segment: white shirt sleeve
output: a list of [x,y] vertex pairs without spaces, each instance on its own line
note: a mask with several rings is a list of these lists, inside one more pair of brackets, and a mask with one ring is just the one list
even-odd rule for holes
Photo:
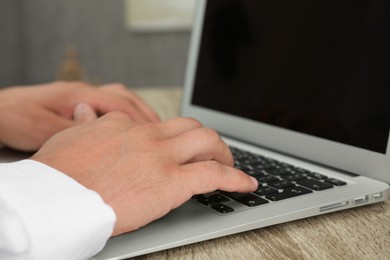
[[98,253],[103,247],[112,233],[116,218],[112,208],[107,205],[97,193],[86,188],[64,174],[48,166],[33,160],[24,160],[18,162],[0,164],[0,259],[18,260],[23,259],[87,259]]

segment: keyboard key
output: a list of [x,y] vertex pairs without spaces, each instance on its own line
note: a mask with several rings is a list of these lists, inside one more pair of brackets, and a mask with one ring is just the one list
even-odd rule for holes
[[253,194],[235,193],[223,193],[227,196],[241,203],[250,207],[252,207],[264,204],[269,203],[268,201]]
[[262,176],[266,176],[266,175],[262,170],[256,169],[252,169],[246,172],[246,173],[253,176],[258,176],[258,177]]
[[311,172],[307,170],[299,167],[295,167],[294,170],[296,172],[307,174]]
[[209,202],[211,205],[222,204],[230,201],[230,199],[220,194],[213,194],[208,197]]
[[239,164],[240,165],[235,165],[235,169],[236,168],[244,172],[248,172],[252,170],[252,167],[251,167],[247,165],[243,165]]
[[326,182],[336,186],[343,186],[347,184],[346,182],[336,179],[332,178],[324,180],[326,181]]
[[328,178],[327,176],[317,173],[313,172],[309,172],[306,174],[310,177],[320,180],[324,180]]
[[198,195],[194,195],[192,198],[196,200],[198,202],[207,206],[210,204],[209,201],[208,197],[204,196],[206,195],[200,194]]
[[283,190],[283,192],[272,194],[266,195],[266,198],[272,201],[277,201],[294,197],[306,194],[312,193],[312,191],[308,189],[301,187],[293,187],[291,188],[290,188]]
[[280,181],[278,180],[281,180],[276,177],[271,175],[266,175],[264,176],[254,176],[259,182],[260,184],[264,184],[268,183]]
[[252,156],[248,158],[244,158],[246,159],[240,161],[241,164],[245,164],[253,166],[253,165],[258,164],[263,162],[263,159],[259,156]]
[[270,158],[264,158],[263,156],[263,159],[257,162],[253,162],[252,165],[254,168],[261,169],[268,169],[277,168],[278,166],[278,162],[274,160],[268,159]]
[[278,193],[278,190],[275,189],[271,187],[267,186],[262,186],[264,187],[260,187],[254,192],[257,194],[261,196],[267,195],[270,194]]
[[282,178],[289,181],[296,181],[300,180],[307,179],[307,175],[302,173],[293,173],[293,174],[281,176],[281,178]]
[[297,186],[291,182],[285,180],[281,180],[283,181],[274,182],[267,184],[270,186],[271,186],[276,189],[283,189],[292,187]]
[[263,163],[259,164],[253,164],[253,166],[255,169],[264,170],[271,169],[275,167],[275,165],[274,164],[266,163]]
[[296,171],[295,168],[296,170],[295,166],[294,166],[290,164],[281,162],[280,165],[281,168],[285,168],[287,170],[291,172],[295,172]]
[[234,212],[234,209],[228,206],[222,204],[218,204],[213,206],[212,205],[212,209],[213,209],[223,214]]
[[287,169],[289,168],[272,168],[274,169],[270,169],[264,170],[265,173],[276,176],[281,176],[291,174],[291,172]]
[[311,189],[314,190],[318,191],[327,189],[332,188],[333,188],[333,185],[329,184],[330,183],[323,182],[313,179],[306,179],[308,180],[303,180],[296,182],[299,184],[306,187]]

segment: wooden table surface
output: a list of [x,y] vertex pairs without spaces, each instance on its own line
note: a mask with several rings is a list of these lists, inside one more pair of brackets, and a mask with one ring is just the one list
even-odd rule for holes
[[[139,257],[136,259],[250,259],[377,259],[390,260],[390,201],[361,207],[290,222],[234,235],[194,244]],[[181,93],[180,88],[150,88],[137,90],[140,96],[158,112],[163,120],[176,116],[179,112]]]

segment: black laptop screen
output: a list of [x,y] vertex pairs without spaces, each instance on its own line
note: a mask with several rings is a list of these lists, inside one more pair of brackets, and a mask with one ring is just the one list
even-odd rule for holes
[[390,127],[390,0],[331,0],[323,1],[301,0],[276,0],[272,1],[252,0],[209,0],[207,6],[195,79],[192,103],[195,105],[327,139],[381,153],[386,153]]

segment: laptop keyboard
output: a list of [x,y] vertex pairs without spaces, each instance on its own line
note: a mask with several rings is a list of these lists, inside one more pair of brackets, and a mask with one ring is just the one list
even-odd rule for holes
[[[298,167],[269,158],[231,147],[232,152],[235,160],[235,167],[256,178],[259,182],[259,187],[255,192],[246,194],[242,193],[234,193],[219,191],[208,194],[195,195],[192,199],[201,204],[221,214],[226,214],[236,212],[246,208],[250,208],[291,198],[346,185],[348,183],[334,178],[330,178],[322,174]],[[231,201],[237,202],[245,207],[237,206]]]

